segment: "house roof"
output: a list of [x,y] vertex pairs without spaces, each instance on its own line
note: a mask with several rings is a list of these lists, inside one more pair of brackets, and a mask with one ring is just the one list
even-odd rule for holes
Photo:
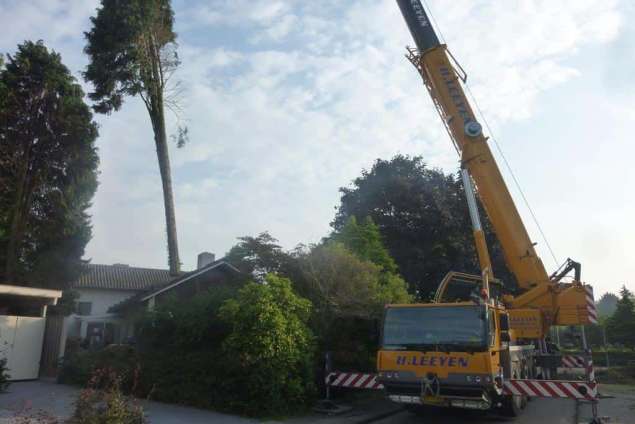
[[189,280],[207,272],[211,270],[221,268],[240,274],[240,271],[232,265],[221,258],[197,270],[187,273],[164,286],[156,288],[141,298],[141,301],[145,301],[161,293],[169,290],[184,283]]
[[172,289],[198,276],[215,269],[222,269],[233,273],[242,274],[239,270],[222,258],[199,269],[183,274],[183,275],[165,283],[155,286],[133,296],[109,308],[109,312],[120,312],[135,304],[142,303],[159,294]]
[[141,291],[148,290],[158,286],[162,286],[169,282],[175,278],[168,270],[164,269],[142,268],[119,264],[112,265],[92,264],[85,264],[83,274],[72,284],[72,288],[79,289],[84,288]]

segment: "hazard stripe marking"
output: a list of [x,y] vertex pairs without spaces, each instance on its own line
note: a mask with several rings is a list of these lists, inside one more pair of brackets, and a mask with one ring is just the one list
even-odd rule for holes
[[532,380],[508,380],[504,382],[504,392],[513,395],[522,395],[532,397],[548,397],[593,400],[597,398],[597,385],[594,383],[586,383],[575,381]]
[[325,379],[325,383],[333,387],[338,387],[358,389],[383,389],[383,385],[377,382],[375,374],[350,373],[334,371],[327,375]]

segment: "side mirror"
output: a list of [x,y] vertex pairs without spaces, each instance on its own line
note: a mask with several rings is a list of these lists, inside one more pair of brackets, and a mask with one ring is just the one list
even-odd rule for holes
[[500,318],[499,316],[500,322],[500,329],[503,333],[504,330],[505,332],[510,330],[509,322],[509,318],[508,314],[500,314]]
[[500,334],[500,338],[501,342],[510,342],[511,340],[509,333],[506,331],[502,331]]

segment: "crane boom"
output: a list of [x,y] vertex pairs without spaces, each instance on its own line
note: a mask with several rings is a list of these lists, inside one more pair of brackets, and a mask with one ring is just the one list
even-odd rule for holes
[[507,265],[516,278],[520,289],[524,291],[549,282],[549,276],[535,249],[498,167],[464,91],[460,80],[465,78],[461,71],[456,69],[445,45],[440,43],[424,9],[419,0],[396,0],[417,46],[417,51],[411,50],[409,58],[418,70],[461,157],[462,168],[467,169],[477,188],[479,197],[502,246]]
[[[385,306],[381,346],[377,356],[378,378],[391,400],[398,402],[499,411],[506,416],[516,416],[521,412],[523,401],[521,393],[504,391],[504,381],[515,380],[528,384],[541,373],[540,379],[552,379],[551,370],[558,364],[546,347],[546,338],[551,325],[581,325],[597,322],[591,287],[580,283],[580,264],[569,259],[565,265],[549,276],[532,243],[464,91],[460,80],[465,81],[465,75],[444,45],[439,40],[419,0],[396,0],[418,48],[409,50],[408,58],[417,69],[461,158],[461,170],[481,271],[479,276],[450,270],[439,285],[433,302]],[[517,279],[519,289],[515,294],[504,293],[498,280],[494,278],[476,201],[476,193],[480,199],[500,242],[508,266]],[[569,283],[560,280],[571,271],[575,271],[575,279]]]

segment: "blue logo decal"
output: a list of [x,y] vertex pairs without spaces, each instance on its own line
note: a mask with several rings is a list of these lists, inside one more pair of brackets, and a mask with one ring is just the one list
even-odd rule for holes
[[432,367],[436,366],[456,368],[467,368],[469,362],[467,358],[452,356],[441,356],[419,355],[408,356],[404,355],[398,355],[396,361],[397,365],[429,366]]

